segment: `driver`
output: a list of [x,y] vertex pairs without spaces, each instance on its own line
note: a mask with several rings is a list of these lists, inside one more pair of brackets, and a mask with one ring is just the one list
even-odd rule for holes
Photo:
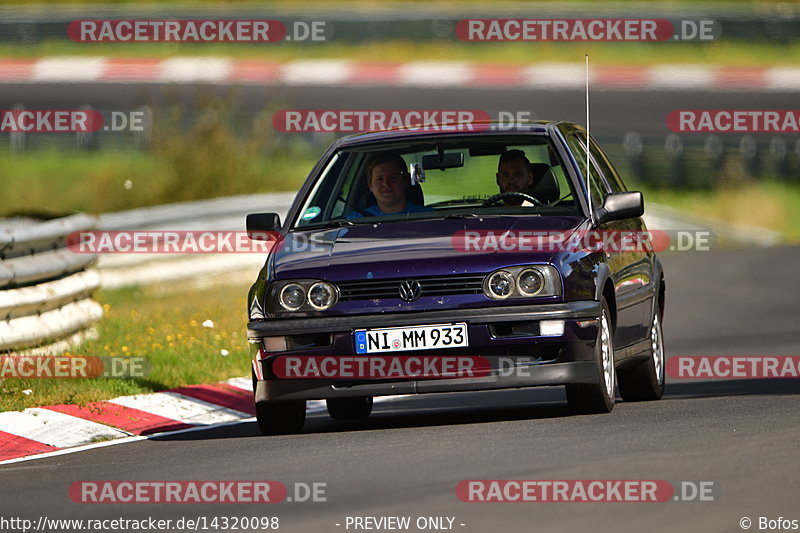
[[[378,216],[393,214],[404,214],[430,211],[433,209],[408,201],[406,197],[406,190],[410,185],[410,178],[405,161],[400,155],[390,152],[379,152],[370,157],[367,164],[368,179],[367,184],[369,190],[374,196],[377,203],[364,209],[371,215]],[[364,215],[354,211],[349,218],[357,218]]]
[[[534,177],[530,161],[527,158],[524,151],[517,149],[512,149],[502,153],[499,159],[496,177],[496,181],[501,193],[514,192],[528,194],[534,182]],[[512,196],[503,200],[506,205],[515,206],[532,206],[532,203],[519,196]]]

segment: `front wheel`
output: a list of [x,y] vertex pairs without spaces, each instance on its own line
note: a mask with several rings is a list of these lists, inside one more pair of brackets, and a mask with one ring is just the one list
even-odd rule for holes
[[598,335],[594,350],[596,362],[601,375],[601,381],[596,384],[571,384],[565,386],[568,403],[573,410],[580,413],[608,413],[614,408],[616,374],[613,350],[613,331],[610,320],[610,315],[607,303],[603,298]]
[[619,382],[620,394],[625,401],[647,401],[660,399],[663,395],[665,387],[665,353],[663,343],[663,334],[659,310],[656,308],[650,330],[650,357],[635,366],[619,372]]
[[326,400],[327,408],[328,412],[333,419],[366,419],[371,413],[373,405],[373,399],[370,395],[365,397],[333,398]]

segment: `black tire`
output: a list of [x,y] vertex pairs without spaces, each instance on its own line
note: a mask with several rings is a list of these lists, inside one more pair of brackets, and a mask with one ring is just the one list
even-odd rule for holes
[[366,419],[371,413],[373,405],[373,399],[370,395],[365,397],[332,398],[326,400],[327,408],[328,412],[332,418],[339,420],[354,419]]
[[603,298],[597,338],[595,345],[595,359],[601,378],[598,384],[570,384],[565,386],[568,403],[571,409],[581,414],[598,414],[611,412],[614,406],[616,373],[613,354],[613,338],[614,334],[608,306]]
[[259,402],[255,404],[257,421],[260,431],[265,435],[273,435],[297,433],[301,431],[304,425],[306,413],[306,403],[303,399],[298,401],[270,402]]
[[[306,402],[303,400],[296,401],[274,402],[255,402],[256,417],[259,429],[265,435],[273,435],[297,433],[301,431],[304,425],[306,413]],[[251,371],[254,397],[256,392],[257,384],[255,373]]]
[[665,366],[666,358],[663,345],[663,333],[660,312],[656,309],[650,328],[650,357],[632,367],[619,371],[618,380],[620,395],[624,401],[650,401],[660,399],[663,395],[665,387]]

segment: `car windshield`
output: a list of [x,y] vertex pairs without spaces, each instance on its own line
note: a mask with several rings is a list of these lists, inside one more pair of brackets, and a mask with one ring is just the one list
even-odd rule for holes
[[453,138],[380,144],[341,150],[332,157],[311,190],[293,225],[297,228],[332,225],[384,222],[411,219],[505,215],[560,216],[580,216],[580,210],[572,183],[557,152],[546,135],[505,138]]

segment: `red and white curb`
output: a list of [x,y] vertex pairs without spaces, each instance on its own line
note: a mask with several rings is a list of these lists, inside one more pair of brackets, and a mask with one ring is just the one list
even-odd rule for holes
[[[43,455],[49,456],[83,449],[108,445],[120,439],[127,441],[163,433],[204,428],[235,423],[252,418],[255,414],[252,396],[252,383],[248,378],[236,378],[214,384],[188,386],[155,393],[126,396],[106,401],[94,402],[84,405],[58,405],[0,413],[0,465]],[[325,401],[308,401],[308,412],[318,412],[325,409]]]
[[[522,65],[458,62],[373,62],[330,59],[322,60],[299,60],[282,63],[266,60],[239,60],[209,57],[177,57],[165,59],[89,57],[53,57],[36,59],[0,59],[0,83],[108,83],[241,84],[297,86],[363,86],[521,88],[548,90],[579,89],[586,83],[583,63],[543,63]],[[800,89],[800,67],[741,68],[693,65],[616,66],[600,65],[590,69],[590,83],[596,88],[670,90],[741,90],[794,91]]]

